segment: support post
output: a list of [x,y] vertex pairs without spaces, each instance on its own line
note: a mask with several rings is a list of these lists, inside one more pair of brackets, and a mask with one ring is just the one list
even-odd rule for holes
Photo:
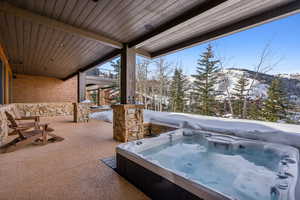
[[102,104],[101,99],[102,97],[101,92],[102,92],[100,88],[98,88],[97,91],[97,106],[103,105]]
[[144,138],[144,132],[143,113],[144,105],[138,105],[126,104],[124,105],[112,105],[113,113],[113,137],[116,141],[123,142],[127,142],[131,140],[140,139]]
[[121,67],[120,72],[121,70],[120,81],[120,90],[121,96],[120,94],[121,100],[121,104],[125,104],[132,103],[128,100],[135,97],[135,92],[136,76],[135,72],[136,64],[136,52],[134,48],[129,48],[127,44],[124,44],[124,46],[121,52]]
[[85,100],[86,98],[86,73],[84,72],[79,72],[78,75],[78,102],[81,102]]

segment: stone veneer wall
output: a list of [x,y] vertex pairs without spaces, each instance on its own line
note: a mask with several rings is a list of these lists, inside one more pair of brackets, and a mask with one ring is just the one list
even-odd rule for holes
[[11,113],[14,113],[14,109],[15,109],[14,105],[10,104],[6,105],[0,105],[0,145],[2,144],[3,140],[7,137],[9,130],[7,119],[5,113],[5,111],[7,111]]
[[144,125],[144,132],[145,136],[158,135],[162,133],[168,132],[171,131],[178,129],[176,128],[163,125],[155,124],[151,123],[147,123],[145,124]]
[[112,106],[113,110],[113,136],[115,140],[122,142],[127,142],[131,136],[139,139],[143,138],[144,134],[143,117],[143,110],[144,106],[142,105],[134,105],[126,104],[124,105],[114,105]]
[[[77,103],[73,104],[72,102],[64,102],[62,103],[19,103],[3,105],[0,106],[0,145],[7,136],[9,132],[8,123],[5,113],[5,111],[8,111],[15,116],[19,114],[22,116],[39,116],[43,117],[66,116],[74,116],[74,121],[77,122],[85,122],[89,120],[89,112],[90,114],[89,104],[83,103]],[[74,105],[78,106],[75,109]],[[76,115],[76,121],[75,119]]]
[[90,105],[91,107],[92,103],[73,103],[74,115],[74,122],[88,122],[89,120],[89,116],[91,112]]
[[72,102],[66,102],[62,103],[15,103],[16,106],[22,116],[39,116],[44,117],[63,116],[71,116],[74,114]]

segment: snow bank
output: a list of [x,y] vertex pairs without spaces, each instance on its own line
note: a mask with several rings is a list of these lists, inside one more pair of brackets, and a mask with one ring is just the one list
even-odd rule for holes
[[[113,119],[113,114],[112,110],[108,110],[110,111],[97,112],[90,114],[90,118],[98,120],[106,121],[107,122],[112,123]],[[144,110],[144,123],[149,123],[151,119],[152,118],[156,116],[162,115],[160,114],[165,112],[157,112],[148,110]]]
[[113,114],[112,110],[108,110],[110,111],[96,112],[90,114],[90,118],[98,120],[100,120],[112,123],[113,119]]
[[91,101],[89,100],[84,100],[79,103],[91,103]]
[[103,105],[99,106],[93,105],[95,106],[91,106],[91,108],[98,109],[111,109],[111,106],[109,105]]
[[[284,144],[291,145],[300,148],[300,126],[298,125],[284,124],[250,120],[234,119],[221,118],[197,115],[180,113],[164,112],[159,112],[147,110],[144,110],[144,123],[152,123],[164,125],[173,127],[178,128],[188,128],[208,131],[220,133],[224,133],[241,137],[251,139]],[[91,118],[92,118],[109,122],[112,122],[113,116],[112,111],[105,111],[91,114]]]

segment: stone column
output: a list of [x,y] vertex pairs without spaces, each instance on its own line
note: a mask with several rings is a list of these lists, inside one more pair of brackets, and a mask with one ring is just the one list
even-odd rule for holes
[[113,110],[113,138],[118,141],[122,142],[126,142],[131,138],[133,138],[140,139],[144,137],[143,115],[143,113],[144,105],[143,105],[121,104],[119,105],[114,105],[112,106]]
[[73,103],[74,121],[75,122],[88,122],[89,120],[90,108],[91,104],[87,103]]
[[99,96],[98,100],[98,104],[101,105],[106,105],[107,104],[105,100],[106,96],[105,90],[99,88],[98,91],[98,98]]

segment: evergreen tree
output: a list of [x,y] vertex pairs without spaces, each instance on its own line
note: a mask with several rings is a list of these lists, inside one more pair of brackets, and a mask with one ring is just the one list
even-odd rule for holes
[[236,100],[235,101],[235,105],[234,107],[236,108],[234,113],[240,117],[242,116],[243,110],[243,103],[246,95],[247,87],[249,84],[249,82],[244,73],[243,73],[237,83],[233,89],[234,91],[233,96],[234,96]]
[[198,106],[197,111],[199,114],[208,115],[214,115],[215,113],[215,109],[214,107],[216,102],[215,99],[215,91],[214,86],[217,82],[217,73],[220,69],[218,63],[220,62],[214,58],[214,54],[212,48],[213,47],[209,44],[206,50],[201,56],[201,57],[198,61],[198,65],[196,70],[196,74],[192,76],[196,79],[194,83],[197,96],[198,96]]
[[261,111],[262,107],[261,99],[256,99],[249,103],[248,112],[248,118],[254,120],[260,120],[262,119],[262,115]]
[[287,101],[281,87],[281,83],[279,79],[274,79],[271,84],[271,85],[268,89],[268,97],[265,101],[263,105],[262,114],[264,119],[268,121],[276,122],[279,120],[285,119],[286,112],[287,106]]
[[185,98],[186,81],[186,77],[183,74],[182,69],[178,68],[175,68],[174,74],[172,78],[170,92],[170,98],[171,110],[174,112],[183,112],[184,110],[185,102],[184,98]]

